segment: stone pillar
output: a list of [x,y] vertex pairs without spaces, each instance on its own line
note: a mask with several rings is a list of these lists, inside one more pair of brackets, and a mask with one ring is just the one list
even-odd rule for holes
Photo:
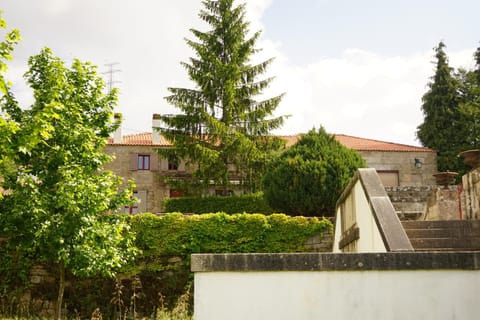
[[427,202],[427,208],[424,220],[459,220],[460,217],[458,186],[445,186],[443,187],[437,187],[433,189],[430,197]]
[[480,168],[478,167],[465,174],[462,178],[463,187],[462,198],[462,209],[463,219],[470,220],[476,220],[480,219]]

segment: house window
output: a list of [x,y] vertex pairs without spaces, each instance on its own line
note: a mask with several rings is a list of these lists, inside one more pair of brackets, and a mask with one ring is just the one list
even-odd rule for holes
[[158,155],[155,153],[150,154],[148,153],[130,153],[130,160],[129,169],[132,171],[142,170],[151,171],[158,171]]
[[137,162],[137,166],[138,170],[150,170],[150,155],[138,155]]
[[126,213],[133,214],[137,214],[138,212],[138,196],[137,198],[138,192],[136,191],[133,192],[133,197],[135,200],[135,201],[132,205],[124,207],[124,212]]
[[183,192],[178,190],[170,189],[170,195],[169,193],[170,198],[179,198],[183,197]]
[[229,196],[233,195],[233,190],[228,190],[230,189],[225,190],[221,189],[217,189],[216,191],[215,189],[215,195],[218,196]]
[[178,160],[174,157],[170,157],[168,160],[168,170],[178,170]]

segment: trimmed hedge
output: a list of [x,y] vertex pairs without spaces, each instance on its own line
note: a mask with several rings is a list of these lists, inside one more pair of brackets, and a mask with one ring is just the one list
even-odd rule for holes
[[333,228],[331,222],[327,219],[323,219],[299,217],[290,217],[283,214],[273,214],[268,216],[261,214],[237,214],[231,215],[224,213],[207,214],[186,216],[180,213],[170,213],[160,217],[148,213],[134,216],[131,222],[132,230],[136,232],[136,244],[143,251],[142,258],[154,255],[161,256],[181,256],[188,260],[191,253],[249,253],[298,252],[306,251],[304,244],[308,238]]
[[164,200],[164,207],[166,212],[177,212],[199,214],[218,212],[224,212],[229,214],[240,213],[256,213],[271,214],[273,210],[264,199],[263,193],[255,193],[253,194],[226,196],[194,197],[172,198],[168,198]]

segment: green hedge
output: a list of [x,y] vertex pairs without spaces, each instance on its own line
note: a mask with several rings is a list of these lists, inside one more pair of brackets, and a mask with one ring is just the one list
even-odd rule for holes
[[199,214],[217,212],[224,212],[229,214],[240,213],[256,213],[271,214],[273,211],[264,199],[263,193],[257,193],[251,194],[233,196],[190,197],[178,198],[167,198],[164,202],[164,207],[166,212],[177,212]]
[[143,252],[143,258],[153,255],[164,256],[182,256],[187,260],[192,253],[230,253],[301,252],[306,250],[304,244],[309,237],[320,234],[327,230],[331,230],[332,226],[331,221],[324,219],[297,217],[290,217],[283,214],[273,214],[268,216],[261,214],[237,214],[231,215],[224,213],[209,214],[186,216],[180,213],[171,213],[161,216],[146,213],[132,217],[131,225],[136,234],[136,244]]

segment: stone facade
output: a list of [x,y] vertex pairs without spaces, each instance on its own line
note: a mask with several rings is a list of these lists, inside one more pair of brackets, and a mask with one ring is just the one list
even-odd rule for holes
[[384,176],[391,175],[396,175],[398,178],[396,186],[415,186],[436,185],[433,174],[437,172],[437,157],[436,152],[427,151],[421,152],[373,151],[364,151],[360,150],[359,152],[365,160],[368,167],[376,169],[384,183],[388,186],[395,186],[395,184],[383,181]]
[[[151,133],[145,133],[122,136],[121,129],[118,129],[110,140],[105,150],[109,154],[114,156],[115,160],[105,167],[123,178],[125,182],[132,178],[136,185],[136,197],[141,201],[133,208],[124,208],[132,213],[146,211],[154,213],[159,213],[163,211],[162,200],[172,196],[182,196],[179,192],[171,189],[162,179],[170,175],[183,176],[187,175],[185,164],[181,162],[176,169],[169,168],[169,163],[167,159],[160,159],[155,149],[166,148],[172,146],[156,130]],[[366,162],[367,167],[376,169],[385,186],[411,186],[432,185],[436,183],[433,174],[437,172],[436,159],[436,152],[432,149],[410,146],[374,140],[342,135],[335,135],[336,139],[345,146],[359,152]],[[295,143],[302,135],[281,136],[286,142],[287,148]],[[158,114],[152,116],[152,129],[160,126]],[[139,168],[138,162],[146,161],[148,157],[148,169]],[[215,188],[212,187],[211,193],[215,195]]]
[[[168,160],[164,158],[160,158],[152,145],[134,145],[108,144],[105,150],[107,154],[114,156],[114,160],[107,165],[106,169],[112,171],[123,178],[125,184],[129,180],[133,180],[136,186],[135,191],[135,196],[140,200],[138,204],[132,208],[125,208],[125,211],[130,210],[134,213],[141,212],[148,212],[157,213],[162,212],[162,200],[176,194],[175,191],[170,189],[161,178],[176,174],[185,174],[185,167],[184,163],[180,163],[177,169],[169,170]],[[148,156],[149,160],[149,169],[138,169],[138,156]]]

